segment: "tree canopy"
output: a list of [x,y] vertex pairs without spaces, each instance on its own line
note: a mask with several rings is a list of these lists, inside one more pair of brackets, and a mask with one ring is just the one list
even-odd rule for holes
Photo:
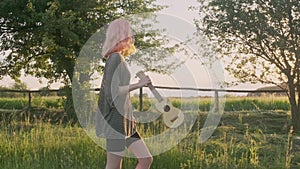
[[286,83],[289,89],[288,95],[292,106],[293,125],[300,131],[300,108],[299,104],[300,94],[300,30],[300,0],[211,0],[213,1],[198,0],[201,4],[199,12],[201,19],[196,21],[199,31],[203,31],[206,36],[210,38],[211,41],[216,43],[216,48],[220,55],[231,60],[226,68],[232,75],[238,79],[238,82],[248,82],[255,83],[259,82],[266,83],[279,84]]
[[99,28],[107,24],[111,21],[122,16],[142,12],[151,12],[159,10],[161,7],[154,5],[152,0],[133,0],[129,1],[103,0],[99,1],[95,0],[88,0],[84,1],[78,0],[22,0],[18,1],[4,0],[0,2],[0,32],[1,36],[0,47],[0,51],[8,51],[7,57],[0,62],[0,77],[7,75],[16,80],[21,74],[21,70],[24,70],[25,74],[33,75],[36,77],[44,77],[51,81],[63,80],[64,84],[69,84],[72,79],[73,69],[81,48],[92,34],[96,32]]

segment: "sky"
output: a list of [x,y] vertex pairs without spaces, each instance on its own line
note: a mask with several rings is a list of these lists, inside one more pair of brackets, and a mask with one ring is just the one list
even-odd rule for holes
[[[193,24],[193,19],[198,17],[198,15],[196,11],[192,11],[187,9],[191,6],[197,6],[198,4],[199,3],[195,0],[157,0],[157,3],[163,5],[168,5],[169,7],[165,9],[162,10],[161,13],[175,17],[176,17],[187,22],[191,24]],[[21,79],[22,82],[26,83],[28,88],[36,90],[47,85],[47,80],[45,79],[36,79],[35,77],[29,76],[22,76]],[[233,89],[254,89],[258,87],[261,87],[261,85],[256,85],[242,84],[238,86],[233,87],[235,88]],[[8,86],[13,85],[14,81],[8,77],[4,77],[0,82],[1,87],[2,86]],[[197,65],[195,66],[191,66],[190,71],[193,71],[195,75],[196,74],[200,74],[206,71],[202,68],[197,69]],[[206,82],[200,81],[201,82],[196,82],[197,84],[201,84],[196,86],[198,87],[208,87],[211,85],[210,84]],[[59,83],[55,83],[49,87],[54,89],[59,88],[61,84]],[[154,80],[154,82],[158,83],[167,84],[167,82],[162,80],[160,79],[162,78],[155,78],[160,80]],[[228,74],[224,74],[226,80],[230,79]],[[172,86],[172,83],[168,84]],[[196,71],[200,71],[201,72],[196,72]],[[155,75],[151,75],[153,76],[155,77]],[[210,75],[206,75],[204,76],[208,76]]]

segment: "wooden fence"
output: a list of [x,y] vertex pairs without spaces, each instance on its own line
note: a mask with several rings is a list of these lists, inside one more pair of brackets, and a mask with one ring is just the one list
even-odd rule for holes
[[[286,90],[246,90],[226,89],[211,89],[197,88],[177,87],[156,86],[155,86],[154,87],[158,89],[169,90],[186,90],[195,91],[210,92],[214,92],[216,109],[218,109],[219,101],[219,92],[234,93],[285,93],[288,91]],[[32,99],[32,93],[41,93],[46,91],[44,90],[0,90],[0,92],[8,92],[23,93],[27,93],[28,97],[28,108],[30,108],[32,104],[31,105]],[[139,103],[140,111],[142,110],[143,106],[143,88],[140,88],[139,91]],[[62,89],[52,89],[50,90],[46,90],[47,93],[56,92],[60,92],[64,90]],[[90,89],[93,91],[100,91],[100,88],[96,88],[94,89]]]
[[[19,93],[23,93],[27,94],[28,98],[28,108],[30,108],[32,104],[31,105],[32,101],[32,94],[35,93],[40,93],[45,92],[45,90],[16,90],[10,89],[6,89],[4,90],[0,90],[0,94],[2,91],[3,93],[6,92]],[[50,89],[52,90],[47,90],[47,92],[51,93],[52,92],[59,92],[62,90],[60,89]]]
[[[215,110],[218,111],[219,109],[219,94],[220,92],[233,93],[284,93],[282,92],[286,93],[288,91],[286,90],[250,90],[246,90],[228,89],[213,89],[197,88],[179,87],[172,87],[160,86],[156,86],[154,87],[158,89],[173,90],[186,90],[195,91],[210,92],[214,92],[215,104]],[[143,98],[142,96],[143,92],[143,88],[140,88],[139,98],[140,110],[141,111],[143,107]]]

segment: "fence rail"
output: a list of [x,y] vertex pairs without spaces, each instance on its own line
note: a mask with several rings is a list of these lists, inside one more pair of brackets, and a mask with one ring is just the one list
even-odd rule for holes
[[[287,90],[247,90],[227,89],[212,89],[198,88],[180,87],[176,87],[158,86],[153,86],[158,89],[173,90],[182,90],[201,91],[210,91],[215,93],[215,103],[217,106],[218,108],[219,98],[219,92],[236,93],[280,93],[287,92]],[[29,94],[28,95],[28,105],[29,109],[31,107],[32,97],[32,93],[40,93],[45,92],[45,91],[50,93],[53,92],[62,92],[63,90],[64,89],[59,89],[39,90],[20,90],[7,89],[3,90],[0,90],[0,93],[3,92],[25,93]],[[142,110],[143,104],[143,87],[139,89],[139,100],[140,110]],[[100,88],[94,88],[96,89],[91,89],[91,91],[100,91]]]
[[283,92],[287,92],[287,90],[246,90],[230,89],[212,89],[196,88],[180,87],[174,87],[158,86],[154,86],[155,88],[160,89],[178,90],[186,90],[203,91],[210,91],[223,92],[227,92],[232,93],[230,92],[239,93],[270,93]]
[[[44,92],[46,91],[44,90],[22,90],[6,89],[2,89],[1,88],[0,93],[3,92],[3,93],[5,92],[20,93],[27,93],[28,95],[28,108],[31,108],[32,98],[32,93],[39,93]],[[58,92],[62,90],[63,89],[48,89],[50,90],[45,90],[48,92]]]
[[[219,92],[236,93],[284,93],[282,92],[286,93],[288,91],[286,90],[259,90],[261,89],[255,90],[246,90],[228,89],[212,89],[198,88],[180,87],[175,87],[157,86],[153,86],[158,89],[175,90],[183,90],[200,91],[209,91],[214,92],[215,104],[215,111],[219,111]],[[140,111],[141,111],[143,107],[142,103],[143,103],[142,97],[143,91],[142,93],[142,88],[140,88],[139,100],[140,106]]]

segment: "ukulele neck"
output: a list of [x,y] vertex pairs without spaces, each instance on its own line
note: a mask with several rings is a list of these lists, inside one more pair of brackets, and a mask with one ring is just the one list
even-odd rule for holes
[[[162,102],[163,100],[163,98],[155,88],[152,83],[151,83],[147,84],[147,85],[155,97],[159,102]],[[144,72],[143,71],[139,71],[136,75],[141,79],[145,77],[146,76]]]
[[151,91],[155,97],[159,102],[162,102],[163,100],[163,98],[156,89],[151,82],[149,85],[148,83],[148,86]]

